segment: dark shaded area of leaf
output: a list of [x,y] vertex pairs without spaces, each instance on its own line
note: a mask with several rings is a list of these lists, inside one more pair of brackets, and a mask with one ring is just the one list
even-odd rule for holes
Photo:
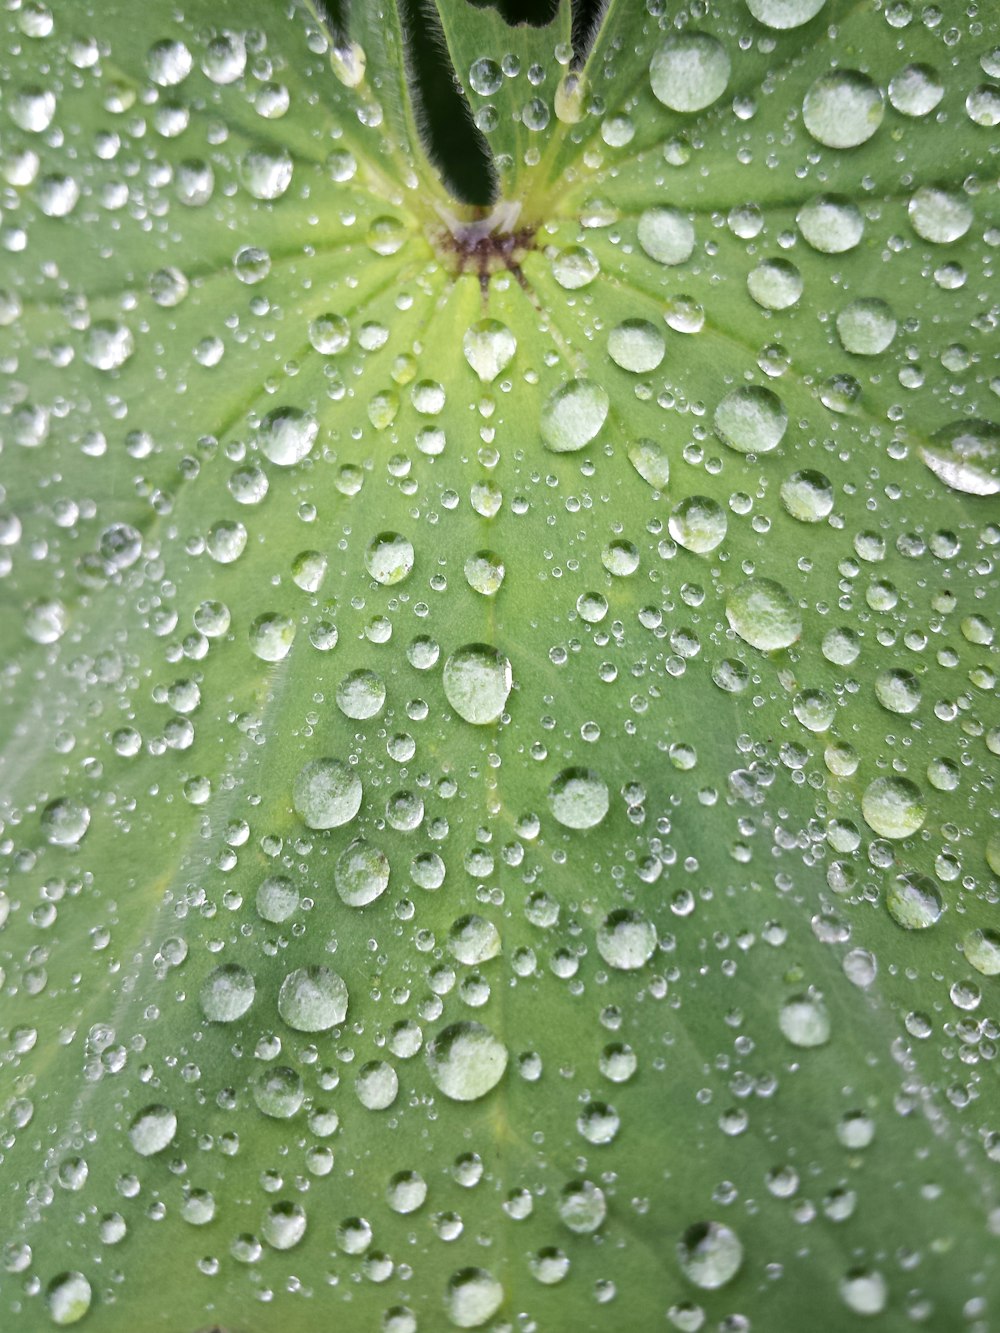
[[475,126],[469,105],[457,82],[432,0],[398,0],[408,42],[413,95],[423,139],[429,155],[441,172],[447,185],[459,200],[469,204],[486,206],[495,198],[496,187],[490,152],[484,136]]

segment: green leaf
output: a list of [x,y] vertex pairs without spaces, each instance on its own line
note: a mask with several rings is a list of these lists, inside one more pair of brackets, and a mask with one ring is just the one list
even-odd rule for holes
[[[612,3],[593,30],[563,2],[549,27],[507,27],[495,10],[444,0],[422,17],[469,109],[449,149],[430,124],[411,4],[355,4],[345,28],[305,3],[60,5],[9,4],[0,45],[4,685],[2,967],[3,1328],[242,1332],[651,1329],[990,1328],[997,1315],[1000,1150],[996,642],[1000,459],[996,369],[1000,22],[994,13],[830,0],[735,0],[683,10]],[[474,125],[491,151],[497,198],[476,208],[448,195],[449,153],[478,151]]]

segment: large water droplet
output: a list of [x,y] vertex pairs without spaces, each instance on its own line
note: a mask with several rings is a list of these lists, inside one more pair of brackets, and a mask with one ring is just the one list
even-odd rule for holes
[[467,329],[463,339],[463,352],[468,363],[482,383],[491,383],[509,364],[516,352],[516,338],[509,328],[496,319],[484,319]]
[[507,658],[495,648],[485,644],[468,644],[452,653],[445,662],[443,673],[443,688],[449,703],[458,715],[466,721],[478,725],[485,725],[497,721],[502,714],[512,687],[511,665]]
[[934,881],[926,876],[913,873],[898,875],[886,891],[886,903],[889,913],[896,922],[905,929],[913,930],[929,928],[936,924],[944,910],[940,893]]
[[938,244],[950,244],[960,239],[971,227],[974,215],[971,206],[960,195],[933,187],[921,187],[915,191],[908,204],[908,214],[914,230],[921,239]]
[[872,137],[881,124],[884,113],[884,98],[882,92],[868,76],[856,70],[840,69],[822,76],[812,84],[803,101],[803,121],[807,130],[817,141],[827,147],[843,149],[858,146]]
[[714,415],[715,429],[727,445],[741,453],[760,453],[772,451],[782,441],[788,422],[787,412],[780,399],[772,390],[759,386],[744,386],[729,393],[719,402]]
[[743,1246],[738,1236],[729,1226],[713,1221],[695,1223],[687,1230],[678,1246],[678,1257],[683,1274],[695,1285],[705,1290],[714,1290],[728,1283],[740,1269],[743,1258]]
[[91,817],[89,807],[68,797],[62,797],[52,801],[43,809],[40,819],[41,832],[46,841],[54,846],[74,847],[80,842],[88,830]]
[[844,307],[838,314],[836,320],[837,333],[845,350],[852,354],[869,356],[879,354],[889,347],[895,336],[897,324],[890,306],[878,298],[861,298]]
[[869,826],[880,836],[892,839],[906,838],[917,832],[923,825],[927,812],[920,789],[910,780],[898,777],[881,777],[874,780],[867,788],[862,799],[862,813]]
[[162,1104],[153,1104],[145,1107],[133,1118],[128,1131],[130,1141],[134,1149],[142,1156],[150,1156],[162,1151],[170,1145],[174,1138],[177,1128],[177,1117],[171,1109]]
[[83,1274],[76,1270],[59,1274],[48,1284],[45,1294],[46,1305],[52,1322],[59,1326],[68,1326],[76,1323],[88,1313],[92,1302],[92,1290],[90,1282]]
[[322,758],[306,763],[296,777],[293,788],[293,803],[296,812],[308,827],[319,830],[337,827],[349,822],[360,810],[363,792],[361,780],[353,769],[341,761],[330,758]]
[[344,1022],[348,1006],[348,989],[342,978],[330,969],[318,964],[288,972],[281,986],[278,997],[278,1011],[283,1020],[291,1027],[300,1032],[322,1032]]
[[391,586],[399,583],[408,577],[412,570],[414,561],[414,549],[412,543],[400,534],[392,532],[382,532],[370,543],[365,553],[364,561],[367,571],[376,582],[385,586]]
[[254,1000],[256,988],[253,976],[244,968],[235,964],[225,964],[213,970],[206,978],[201,988],[199,999],[203,1013],[209,1021],[224,1023],[235,1021],[248,1011]]
[[476,1267],[469,1267],[456,1272],[448,1282],[445,1301],[447,1316],[455,1327],[464,1329],[478,1328],[486,1324],[499,1309],[504,1299],[504,1291],[500,1282],[487,1270]]
[[686,215],[673,208],[658,206],[645,210],[639,218],[637,234],[640,245],[649,257],[664,265],[677,265],[685,263],[693,253],[695,242],[694,226]]
[[609,410],[609,397],[605,390],[593,380],[579,378],[570,380],[552,392],[542,409],[540,420],[540,430],[544,444],[553,452],[572,452],[583,448],[595,438],[603,426]]
[[658,941],[656,928],[648,918],[636,910],[623,908],[611,912],[604,920],[597,933],[597,949],[604,961],[613,968],[626,971],[639,969],[649,961],[656,949]]
[[582,767],[571,767],[562,771],[552,783],[549,790],[549,803],[556,820],[566,828],[575,829],[587,829],[595,826],[603,820],[609,809],[610,797],[607,785],[598,772]]
[[726,613],[730,625],[744,641],[764,651],[772,651],[787,648],[799,638],[802,626],[800,613],[794,601],[782,585],[773,580],[762,578],[749,579],[734,589],[727,600]]
[[362,839],[357,839],[342,852],[337,861],[334,873],[336,889],[343,901],[352,906],[361,907],[377,899],[385,890],[389,883],[390,865],[384,852]]
[[688,31],[668,38],[653,56],[649,71],[651,87],[658,100],[672,110],[687,113],[702,110],[714,103],[725,92],[731,69],[730,58],[724,46],[714,37],[706,33]]
[[318,435],[318,423],[314,417],[293,406],[284,406],[272,410],[262,421],[257,433],[257,441],[261,450],[272,463],[286,467],[296,464],[309,455]]
[[933,473],[951,489],[964,493],[983,496],[996,494],[1000,489],[1000,426],[991,421],[975,418],[966,418],[943,427],[934,433],[929,444],[920,447],[920,456]]
[[650,372],[658,367],[663,359],[665,348],[664,336],[651,322],[641,319],[628,319],[613,328],[608,336],[608,351],[612,360],[623,369],[637,374]]
[[773,29],[784,30],[797,28],[814,18],[824,6],[826,0],[746,0],[749,11],[758,21]]
[[489,1028],[477,1022],[465,1021],[447,1026],[428,1044],[426,1054],[431,1077],[441,1092],[454,1101],[472,1101],[484,1096],[499,1083],[505,1071],[508,1059],[508,1050]]
[[829,1041],[831,1030],[830,1018],[822,999],[815,993],[807,992],[791,998],[782,1005],[779,1015],[779,1025],[783,1034],[791,1044],[801,1048],[810,1048],[822,1045]]

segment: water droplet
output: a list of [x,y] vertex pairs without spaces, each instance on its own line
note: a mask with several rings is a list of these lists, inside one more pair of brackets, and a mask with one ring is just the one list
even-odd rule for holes
[[991,929],[973,929],[965,935],[962,942],[962,949],[969,964],[984,976],[1000,976],[1000,933]]
[[412,543],[406,538],[396,532],[383,532],[373,539],[366,550],[364,560],[367,571],[375,581],[384,586],[391,586],[400,583],[410,575],[414,562],[414,549]]
[[676,266],[684,263],[690,258],[695,246],[695,233],[693,225],[687,216],[675,209],[666,207],[654,207],[644,211],[638,222],[637,235],[641,247],[648,256],[662,264]]
[[455,1327],[466,1329],[483,1327],[501,1307],[504,1297],[504,1290],[500,1282],[487,1270],[476,1267],[467,1267],[453,1274],[448,1283],[445,1301],[447,1316]]
[[779,1015],[779,1025],[782,1033],[792,1045],[802,1048],[811,1048],[826,1044],[830,1040],[831,1030],[830,1018],[825,1005],[820,997],[814,993],[808,992],[794,996],[782,1005]]
[[516,338],[509,328],[496,319],[484,319],[467,329],[463,339],[463,352],[468,363],[483,384],[491,383],[509,365],[516,351]]
[[348,989],[342,978],[330,969],[319,965],[313,965],[289,972],[282,982],[278,997],[278,1011],[282,1019],[291,1027],[300,1032],[323,1032],[344,1022],[348,1007]]
[[307,1223],[307,1217],[304,1209],[300,1204],[286,1201],[279,1201],[271,1206],[264,1215],[261,1230],[261,1234],[266,1243],[276,1250],[287,1250],[299,1243],[305,1234]]
[[762,453],[771,451],[781,442],[788,424],[787,410],[773,390],[758,386],[745,386],[729,393],[718,403],[714,418],[715,430],[727,445],[741,453]]
[[572,767],[563,770],[551,784],[548,795],[549,803],[556,820],[566,828],[575,829],[587,829],[595,826],[603,820],[609,809],[610,795],[607,785],[598,773],[590,769],[579,767]]
[[329,356],[335,355],[346,349],[350,342],[351,334],[349,322],[342,315],[328,312],[313,319],[309,326],[309,340],[314,349],[321,354]]
[[799,638],[802,626],[800,613],[794,601],[781,584],[766,578],[749,579],[734,589],[727,600],[726,613],[730,625],[745,642],[764,651],[772,651],[787,648]]
[[177,1117],[171,1109],[161,1104],[153,1104],[145,1107],[133,1118],[128,1131],[130,1141],[136,1152],[145,1157],[161,1152],[171,1144],[175,1136],[177,1128]]
[[343,901],[351,906],[362,907],[378,898],[389,884],[390,864],[384,852],[362,839],[356,839],[340,855],[335,866],[334,877],[336,889]]
[[747,6],[751,14],[760,22],[769,27],[780,30],[786,30],[799,27],[814,18],[824,6],[826,0],[747,0]]
[[959,240],[971,227],[974,215],[971,207],[961,196],[933,187],[921,187],[915,191],[908,204],[908,214],[914,230],[918,236],[927,241],[938,244],[948,244]]
[[256,988],[253,976],[244,968],[235,964],[225,964],[214,969],[206,978],[201,988],[199,999],[202,1011],[209,1021],[227,1023],[237,1020],[247,1012],[254,1001]]
[[673,540],[690,552],[701,554],[714,550],[723,540],[727,531],[728,523],[725,513],[717,502],[706,496],[690,496],[675,506],[668,520],[668,530]]
[[912,781],[898,777],[879,777],[869,784],[862,798],[862,813],[866,822],[880,836],[892,839],[903,839],[915,833],[923,826],[927,812],[920,789]]
[[511,664],[503,654],[489,645],[473,643],[458,649],[447,658],[443,671],[443,688],[449,704],[463,720],[476,725],[485,725],[495,722],[501,717],[512,687]]
[[263,418],[257,433],[257,441],[261,450],[271,462],[283,467],[291,466],[300,462],[309,455],[315,443],[319,429],[317,420],[311,415],[291,406],[284,406],[272,410]]
[[627,451],[630,462],[641,477],[656,490],[666,490],[670,473],[668,454],[656,442],[647,438],[642,438],[630,444]]
[[252,1093],[256,1106],[263,1114],[276,1119],[289,1119],[297,1113],[304,1101],[304,1090],[301,1076],[289,1066],[276,1066],[262,1069],[253,1080]]
[[983,496],[1000,493],[1000,426],[988,420],[973,418],[966,418],[943,427],[934,433],[929,444],[920,446],[920,456],[933,473],[951,489],[964,493]]
[[859,1269],[852,1271],[842,1278],[839,1287],[841,1297],[846,1305],[853,1313],[868,1316],[880,1314],[884,1311],[888,1301],[888,1287],[882,1274],[874,1270]]
[[937,107],[944,95],[944,86],[934,68],[925,64],[909,64],[894,77],[889,84],[889,99],[893,107],[902,114],[913,117],[920,117],[928,114]]
[[751,270],[747,278],[748,291],[753,300],[765,310],[783,310],[795,305],[802,295],[804,284],[799,269],[790,261],[779,258],[764,259]]
[[921,693],[919,682],[911,672],[901,668],[888,668],[878,673],[875,683],[875,694],[880,704],[889,711],[899,714],[908,714],[916,711],[920,703]]
[[461,917],[454,922],[449,932],[448,944],[449,952],[460,962],[469,966],[476,966],[499,955],[501,951],[501,936],[494,923],[476,914]]
[[838,254],[851,250],[861,242],[864,231],[864,220],[857,206],[842,196],[832,195],[821,195],[803,206],[797,216],[797,222],[804,239],[815,249],[823,253]]
[[812,84],[803,101],[803,121],[808,132],[823,146],[841,149],[858,146],[872,137],[881,124],[884,113],[884,97],[877,85],[867,76],[857,70],[839,69],[822,76]]
[[306,825],[313,829],[329,829],[348,823],[360,810],[363,792],[361,780],[353,769],[341,761],[329,757],[311,761],[304,765],[296,777],[293,788],[293,803],[296,812]]
[[894,339],[897,326],[895,317],[888,303],[876,298],[862,298],[851,303],[839,312],[836,319],[837,332],[843,347],[849,353],[868,356],[879,354],[888,348]]
[[342,713],[351,720],[365,720],[377,716],[384,708],[386,697],[386,686],[381,676],[367,669],[360,669],[350,673],[341,680],[336,689],[336,702]]
[[607,1205],[604,1193],[600,1187],[588,1180],[579,1180],[568,1183],[563,1190],[557,1205],[560,1218],[569,1230],[578,1234],[589,1234],[599,1229],[607,1215]]
[[291,155],[284,147],[275,148],[253,147],[245,153],[240,164],[240,176],[245,189],[255,199],[266,201],[275,200],[285,193],[291,184],[293,172],[293,163]]
[[655,951],[658,943],[656,929],[652,922],[641,913],[633,909],[617,909],[606,916],[597,933],[597,948],[601,956],[608,965],[619,970],[635,970],[645,966]]
[[60,1273],[48,1285],[45,1293],[46,1305],[51,1319],[57,1326],[65,1326],[75,1324],[87,1314],[92,1304],[92,1290],[90,1282],[83,1274],[77,1271]]
[[743,1246],[738,1236],[729,1226],[713,1221],[705,1221],[689,1227],[678,1246],[678,1259],[684,1275],[695,1285],[704,1290],[714,1290],[728,1283],[741,1268],[743,1257]]
[[491,1091],[503,1077],[508,1061],[508,1050],[490,1029],[477,1022],[464,1021],[447,1026],[428,1044],[426,1054],[431,1077],[441,1092],[451,1100],[463,1102],[476,1100]]
[[662,362],[665,349],[665,341],[661,332],[650,321],[639,319],[627,319],[610,331],[608,342],[608,351],[612,360],[623,369],[638,374],[655,370]]
[[386,1196],[389,1207],[395,1212],[402,1215],[408,1215],[418,1210],[426,1200],[428,1189],[426,1181],[415,1171],[405,1170],[395,1174],[390,1181],[386,1192]]
[[88,807],[68,797],[62,797],[51,801],[42,811],[40,821],[42,835],[48,843],[54,846],[75,847],[83,838],[89,827],[91,815]]
[[566,246],[555,252],[551,261],[553,277],[560,286],[567,290],[577,290],[590,284],[600,272],[600,262],[591,250],[581,245]]
[[592,380],[579,378],[570,380],[552,392],[541,410],[540,431],[545,446],[553,452],[572,452],[582,449],[595,438],[603,426],[609,410],[609,397],[605,390]]
[[372,1061],[365,1064],[359,1071],[355,1081],[355,1090],[362,1105],[368,1110],[385,1110],[393,1104],[398,1094],[399,1084],[395,1069],[386,1061]]
[[687,113],[703,110],[716,101],[726,91],[731,69],[730,59],[724,47],[717,39],[706,33],[687,31],[668,38],[653,56],[649,71],[651,87],[658,100],[672,110]]
[[274,663],[281,661],[287,656],[294,641],[296,628],[291,618],[278,612],[270,612],[257,617],[250,626],[248,635],[249,645],[254,655],[265,662]]

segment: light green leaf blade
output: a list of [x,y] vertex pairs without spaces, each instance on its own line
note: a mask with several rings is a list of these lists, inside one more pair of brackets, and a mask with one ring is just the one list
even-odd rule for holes
[[[997,417],[989,289],[998,232],[989,89],[1000,32],[990,18],[947,29],[875,7],[812,2],[729,3],[688,29],[612,6],[560,118],[569,10],[549,29],[506,30],[494,13],[441,2],[441,25],[461,82],[475,58],[520,55],[497,90],[498,231],[452,214],[419,142],[398,10],[363,6],[342,57],[313,13],[258,2],[235,19],[121,5],[88,17],[24,6],[6,14],[3,231],[5,568],[4,915],[5,1317],[11,1326],[253,1330],[500,1328],[725,1327],[824,1328],[989,1325],[997,1277],[996,796]],[[523,106],[536,95],[550,109],[546,127],[528,131]],[[516,250],[503,204],[520,204]]]

